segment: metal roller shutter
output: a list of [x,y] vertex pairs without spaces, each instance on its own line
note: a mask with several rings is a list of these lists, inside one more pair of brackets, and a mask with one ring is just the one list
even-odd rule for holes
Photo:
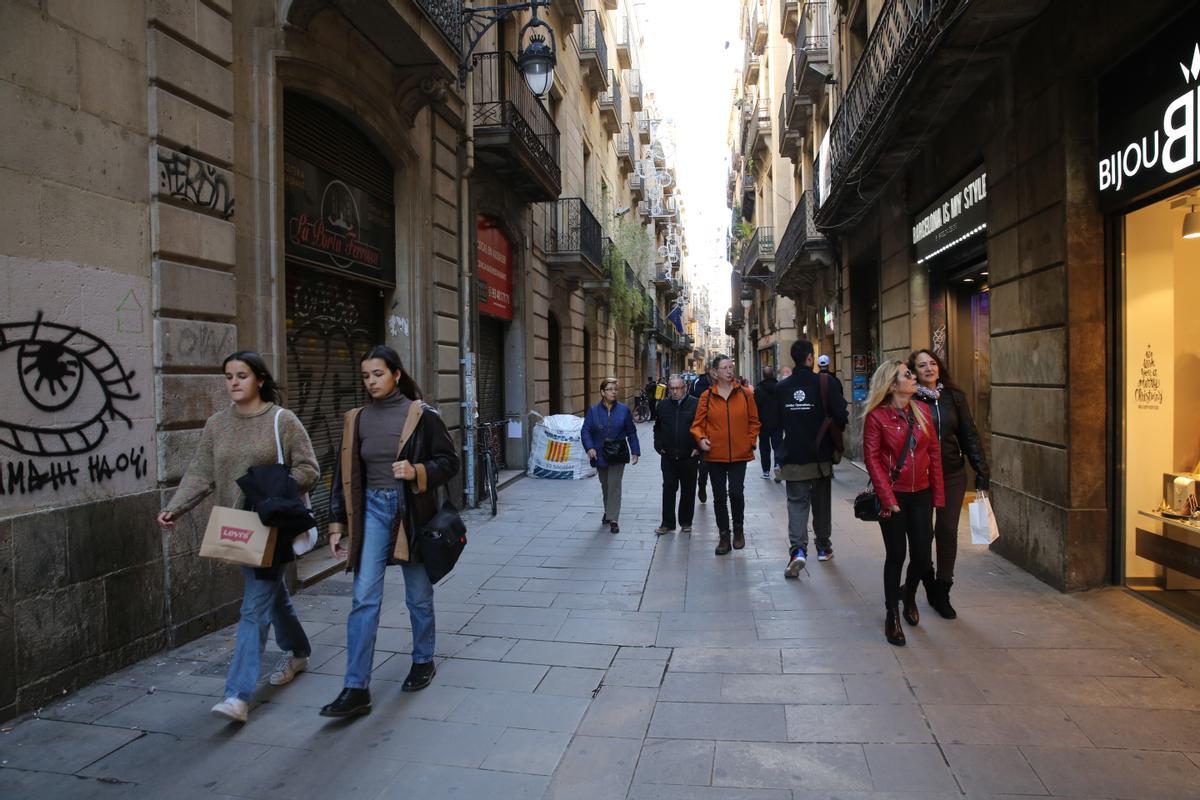
[[361,382],[360,357],[367,349],[383,340],[383,292],[378,288],[319,271],[288,265],[286,287],[287,405],[306,426],[320,464],[321,478],[310,496],[322,536],[327,532],[329,494],[333,468],[340,443],[343,413],[365,403],[368,398]]
[[[478,351],[477,385],[479,422],[484,424],[502,422],[505,418],[504,387],[504,345],[505,323],[501,320],[485,315],[479,315],[480,331]],[[504,463],[504,441],[502,433],[493,433],[493,443],[498,462],[502,467]]]

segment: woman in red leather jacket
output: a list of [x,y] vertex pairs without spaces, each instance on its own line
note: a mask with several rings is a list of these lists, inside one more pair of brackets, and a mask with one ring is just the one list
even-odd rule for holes
[[[886,617],[885,636],[889,643],[899,646],[905,645],[905,636],[897,614],[898,603],[903,600],[903,617],[911,626],[920,623],[914,596],[931,563],[933,507],[941,508],[945,504],[941,457],[938,436],[925,411],[911,400],[917,389],[917,379],[904,363],[898,360],[887,360],[878,367],[871,379],[863,425],[863,449],[868,472],[881,506],[880,522],[886,553],[884,572]],[[899,586],[906,553],[906,542],[910,558],[903,592]]]

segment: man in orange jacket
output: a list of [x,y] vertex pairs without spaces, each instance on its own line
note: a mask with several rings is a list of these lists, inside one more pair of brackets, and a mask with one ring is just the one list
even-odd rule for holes
[[713,486],[713,505],[718,525],[719,539],[715,552],[718,556],[727,554],[731,548],[729,512],[726,507],[726,495],[732,511],[732,548],[741,549],[745,546],[744,523],[744,482],[747,462],[754,460],[754,448],[761,427],[757,409],[752,392],[735,381],[734,362],[729,356],[719,355],[713,359],[717,381],[700,396],[691,431],[703,452]]

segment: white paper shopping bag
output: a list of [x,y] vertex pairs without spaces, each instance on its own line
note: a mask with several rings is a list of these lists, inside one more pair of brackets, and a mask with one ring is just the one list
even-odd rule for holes
[[980,491],[975,499],[969,506],[969,517],[973,544],[987,545],[999,538],[999,531],[990,502],[986,495]]

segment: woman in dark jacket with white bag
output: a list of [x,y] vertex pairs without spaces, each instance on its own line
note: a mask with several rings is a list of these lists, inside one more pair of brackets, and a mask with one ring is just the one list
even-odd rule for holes
[[361,359],[362,378],[372,402],[346,413],[341,445],[331,484],[329,544],[334,556],[347,558],[347,571],[354,573],[353,603],[347,622],[347,663],[343,692],[320,712],[323,717],[347,717],[370,713],[369,683],[380,616],[386,566],[401,565],[413,636],[412,665],[401,691],[414,692],[427,687],[434,676],[435,627],[433,585],[420,558],[417,536],[438,511],[437,490],[459,472],[457,448],[437,410],[423,403],[420,390],[393,348],[381,345],[371,348]]
[[[172,499],[156,519],[161,527],[172,530],[177,520],[211,494],[219,506],[243,508],[243,495],[236,482],[252,467],[276,464],[282,458],[301,492],[309,491],[319,478],[319,466],[307,432],[294,414],[276,405],[279,389],[260,354],[243,350],[224,359],[223,370],[231,405],[211,416],[206,423],[191,462]],[[274,626],[277,645],[285,653],[268,680],[274,685],[284,685],[306,668],[311,646],[291,602],[279,561],[291,560],[291,542],[281,541],[276,550],[276,566],[265,571],[242,566],[245,586],[233,657],[229,667],[224,700],[211,708],[214,716],[243,723],[248,719],[248,703],[255,689],[269,628]]]
[[625,463],[636,464],[640,454],[639,440],[630,409],[618,401],[619,385],[615,378],[606,378],[600,383],[601,401],[588,409],[581,432],[582,443],[592,463],[596,467],[601,486],[604,510],[602,524],[608,525],[612,534],[619,533],[618,519],[621,507],[621,488]]
[[954,619],[958,615],[948,599],[953,582],[957,550],[958,529],[967,482],[966,464],[969,460],[975,475],[975,489],[982,492],[989,488],[989,469],[965,395],[953,382],[940,358],[927,349],[919,349],[909,356],[908,366],[918,380],[916,398],[925,402],[939,437],[946,503],[935,511],[934,536],[936,548],[936,572],[931,564],[924,583],[929,604],[945,619]]

